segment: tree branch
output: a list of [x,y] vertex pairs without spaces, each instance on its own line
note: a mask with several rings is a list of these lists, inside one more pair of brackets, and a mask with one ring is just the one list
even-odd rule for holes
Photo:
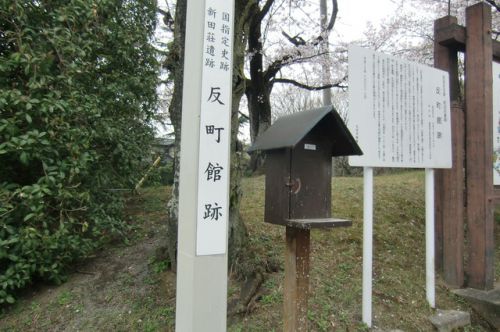
[[333,28],[335,24],[338,12],[338,5],[337,0],[332,0],[332,14],[331,14],[329,23],[326,29],[326,31],[331,31]]
[[492,0],[484,0],[493,7],[496,8],[497,11],[500,12],[500,4],[497,4],[496,1]]
[[160,14],[165,15],[170,15],[170,14],[169,12],[162,9],[158,7],[157,6],[157,10]]
[[274,62],[269,65],[265,73],[264,72],[264,77],[270,79],[276,75],[281,69],[286,64],[294,58],[290,55],[286,55],[274,61]]
[[269,11],[272,6],[274,2],[274,0],[267,0],[266,2],[260,11],[260,12],[257,16],[257,21],[260,22],[262,21]]
[[166,26],[169,30],[174,31],[174,20],[170,12],[171,11],[166,11],[158,7],[157,10],[159,13],[163,15],[163,21]]
[[[330,32],[333,28],[335,24],[338,12],[338,4],[337,0],[332,0],[332,12],[330,16],[328,24],[323,31],[322,29],[320,34],[309,43],[314,46],[315,46],[324,40],[324,34]],[[307,43],[299,34],[293,37],[287,34],[286,32],[282,31],[282,35],[291,43],[296,46],[300,46],[307,45]]]
[[339,88],[343,89],[347,88],[347,86],[342,84],[342,83],[345,79],[344,77],[340,82],[328,84],[320,86],[312,86],[302,83],[296,81],[291,79],[281,78],[276,78],[271,82],[276,83],[278,83],[291,84],[298,87],[311,91],[317,91],[332,88]]
[[249,116],[245,114],[240,111],[238,112],[240,116],[248,120],[250,120]]
[[299,35],[292,37],[286,33],[287,32],[282,31],[282,35],[291,43],[296,46],[302,46],[306,45],[306,41]]
[[270,64],[264,75],[269,81],[286,65],[290,65],[305,62],[316,57],[321,56],[327,53],[318,53],[311,56],[301,57],[299,50],[296,58],[292,55],[286,55]]
[[330,32],[333,28],[335,24],[338,12],[338,5],[337,0],[332,0],[332,11],[328,25],[326,27],[321,33],[311,44],[316,45],[324,40],[325,36],[325,34],[329,34]]

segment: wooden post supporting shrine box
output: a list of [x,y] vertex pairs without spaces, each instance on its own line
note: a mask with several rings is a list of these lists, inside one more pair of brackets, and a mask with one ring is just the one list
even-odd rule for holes
[[331,196],[332,156],[362,155],[361,150],[341,118],[332,106],[297,113],[279,119],[265,132],[259,137],[249,151],[266,150],[265,222],[286,226],[285,286],[284,291],[284,319],[285,331],[307,331],[307,304],[309,281],[310,228],[350,227],[350,220],[331,218]]

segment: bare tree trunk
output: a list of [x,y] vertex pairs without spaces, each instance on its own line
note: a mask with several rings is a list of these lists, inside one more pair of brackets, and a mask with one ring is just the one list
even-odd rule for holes
[[[270,94],[270,90],[267,86],[270,84],[262,79],[262,75],[258,74],[252,77],[251,82],[251,88],[247,88],[246,95],[248,100],[250,127],[250,134],[251,142],[254,143],[257,138],[271,126],[271,115]],[[258,171],[262,168],[264,161],[264,154],[257,151],[251,154],[250,167],[251,172],[254,173]]]
[[[258,5],[255,4],[250,7],[250,21],[248,39],[249,54],[252,54],[250,61],[250,79],[245,92],[248,100],[250,127],[250,134],[251,142],[254,143],[257,137],[270,127],[271,123],[271,108],[270,95],[272,88],[272,84],[266,76],[263,66],[263,50],[261,26],[262,20],[261,12]],[[251,155],[250,168],[253,173],[262,167],[264,159],[262,154],[257,152]]]
[[179,174],[179,165],[181,129],[182,103],[183,79],[184,52],[185,32],[185,27],[187,4],[187,0],[177,0],[176,7],[174,29],[174,41],[172,45],[165,65],[173,77],[174,89],[171,103],[169,106],[169,114],[172,125],[174,129],[174,137],[175,141],[174,146],[174,175],[171,198],[167,204],[167,233],[166,237],[167,255],[171,263],[172,270],[176,271],[177,255],[177,232],[178,218]]
[[229,315],[240,313],[248,311],[258,295],[260,287],[264,281],[266,269],[263,265],[270,266],[272,264],[256,264],[255,252],[250,246],[247,230],[239,212],[241,196],[241,181],[243,169],[240,161],[243,153],[241,146],[237,139],[239,123],[238,118],[239,103],[246,90],[246,82],[244,71],[244,59],[248,33],[248,19],[251,12],[250,9],[255,2],[254,0],[236,0],[235,35],[233,54],[233,78],[232,123],[231,168],[230,213],[229,236],[229,258],[230,270],[242,281],[239,298],[229,305]]
[[[325,85],[331,83],[330,67],[329,40],[329,32],[327,29],[328,22],[327,19],[327,5],[326,0],[320,0],[320,5],[321,27],[321,34],[323,38],[321,42],[321,51],[324,55],[324,63],[326,68],[323,69],[323,84]],[[331,93],[331,89],[325,89],[322,91],[323,97],[323,106],[332,105]]]

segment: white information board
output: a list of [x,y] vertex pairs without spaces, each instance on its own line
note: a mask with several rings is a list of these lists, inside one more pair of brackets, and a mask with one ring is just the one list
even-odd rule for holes
[[196,255],[208,255],[225,254],[227,245],[227,230],[229,207],[229,198],[230,136],[232,65],[233,8],[230,1],[206,0],[203,45],[204,51],[202,77],[202,87],[198,178],[197,226],[196,249]]
[[349,113],[348,126],[363,152],[363,156],[349,156],[349,162],[351,166],[425,168],[448,168],[452,167],[449,92],[449,78],[446,72],[352,45],[349,48]]
[[493,181],[494,185],[500,185],[500,63],[493,62],[493,127],[493,146],[494,152],[493,161],[494,165],[493,176],[494,177]]

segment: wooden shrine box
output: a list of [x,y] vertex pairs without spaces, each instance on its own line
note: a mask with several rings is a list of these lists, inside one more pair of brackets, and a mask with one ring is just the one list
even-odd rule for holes
[[265,222],[287,226],[302,228],[349,226],[350,221],[331,218],[331,195],[332,157],[363,154],[361,150],[339,115],[332,106],[296,113],[279,119],[265,132],[259,137],[249,151],[265,151],[266,155],[265,172],[266,176],[265,189]]

